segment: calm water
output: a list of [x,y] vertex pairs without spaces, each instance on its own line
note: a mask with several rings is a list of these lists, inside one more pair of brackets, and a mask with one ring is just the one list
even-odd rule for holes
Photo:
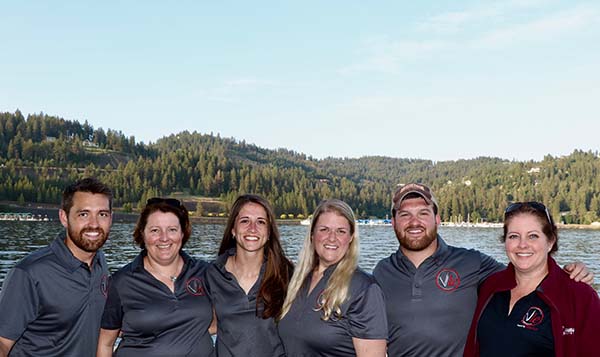
[[[4,279],[5,275],[14,264],[28,253],[46,245],[63,229],[59,222],[10,222],[2,221],[0,225],[0,284]],[[600,291],[600,231],[586,230],[562,230],[559,234],[559,251],[556,257],[559,264],[578,260],[584,262],[595,274],[595,288]],[[472,228],[440,227],[440,233],[449,244],[477,249],[492,256],[503,263],[508,262],[498,238],[502,229],[494,228]],[[391,226],[360,226],[361,250],[360,266],[371,272],[378,261],[397,250],[398,244]],[[104,248],[111,271],[115,271],[138,255],[139,249],[133,244],[132,235],[134,223],[115,223],[111,230],[110,237]],[[186,246],[186,250],[192,255],[208,260],[214,259],[225,226],[210,224],[196,224],[191,237]],[[295,260],[307,230],[307,226],[281,225],[280,229],[284,247],[288,256]]]

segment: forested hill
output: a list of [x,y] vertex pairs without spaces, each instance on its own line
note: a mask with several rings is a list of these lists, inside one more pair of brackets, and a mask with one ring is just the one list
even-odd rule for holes
[[547,204],[555,217],[566,223],[589,223],[597,220],[600,213],[600,159],[597,152],[576,151],[565,157],[546,156],[541,162],[518,162],[486,157],[467,160],[436,162],[425,160],[379,157],[315,159],[307,155],[284,149],[265,149],[241,140],[187,131],[161,138],[156,143],[144,144],[118,130],[95,128],[88,122],[81,123],[43,114],[30,114],[26,118],[18,110],[14,113],[0,113],[0,200],[14,200],[23,202],[58,203],[65,184],[83,176],[96,176],[110,185],[115,192],[115,205],[128,210],[136,208],[150,196],[186,195],[190,197],[213,197],[223,201],[226,208],[239,193],[251,192],[263,195],[273,203],[277,214],[308,215],[322,199],[332,197],[347,201],[360,217],[384,217],[388,214],[392,191],[398,184],[416,181],[430,184],[440,202],[442,221],[478,220],[500,221],[506,203],[517,200],[539,200]]

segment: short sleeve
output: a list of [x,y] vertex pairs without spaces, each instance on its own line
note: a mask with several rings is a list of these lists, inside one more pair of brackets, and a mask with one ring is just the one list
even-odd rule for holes
[[203,277],[203,282],[204,288],[209,298],[212,299],[210,285],[209,281],[212,277],[212,271],[214,268],[213,264],[211,262],[205,270],[204,268]]
[[108,294],[102,317],[101,326],[104,329],[108,329],[113,330],[122,328],[123,312],[123,308],[122,308],[115,277],[114,278],[114,274],[109,281],[109,285]]
[[363,339],[387,339],[388,335],[388,330],[386,312],[383,294],[379,285],[374,282],[359,293],[355,298],[353,298],[347,313],[350,326],[350,336]]
[[40,303],[38,294],[35,287],[35,283],[27,271],[19,268],[13,268],[8,274],[5,279],[0,294],[0,314],[1,318],[0,329],[0,336],[13,340],[17,340],[23,333],[29,324],[36,319]]

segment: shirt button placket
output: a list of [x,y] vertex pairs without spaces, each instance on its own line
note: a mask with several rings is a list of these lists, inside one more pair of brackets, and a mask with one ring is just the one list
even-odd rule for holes
[[414,276],[412,284],[412,298],[415,299],[421,299],[422,297],[422,283],[423,281],[422,276],[422,272],[418,270]]

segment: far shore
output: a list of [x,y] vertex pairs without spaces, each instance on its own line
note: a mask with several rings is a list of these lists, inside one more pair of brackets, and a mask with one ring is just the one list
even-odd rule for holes
[[[0,212],[7,213],[30,213],[37,218],[47,217],[51,221],[58,221],[58,211],[61,207],[55,204],[39,203],[26,203],[22,205],[14,201],[0,201]],[[139,216],[139,212],[125,212],[119,209],[115,209],[113,213],[113,222],[131,223],[135,223]],[[196,216],[192,214],[190,215],[190,219],[193,223],[210,224],[226,224],[227,220],[227,216]],[[301,219],[277,219],[278,224],[296,225],[300,225]]]
[[[30,213],[36,216],[45,217],[52,221],[58,221],[58,215],[59,205],[43,203],[26,203],[22,205],[14,201],[0,201],[0,212],[11,212]],[[189,219],[194,223],[209,224],[225,224],[228,217],[218,216],[196,216],[192,214]],[[140,212],[124,212],[117,208],[114,212],[113,222],[136,222]],[[600,230],[600,222],[595,222],[591,224],[557,224],[559,229],[573,229]],[[301,219],[277,219],[277,224],[294,225],[300,225]],[[489,224],[480,225],[463,223],[454,225],[467,228],[474,227],[487,227]],[[448,227],[447,222],[443,222],[442,226]],[[498,228],[498,223],[493,223],[494,227]]]

